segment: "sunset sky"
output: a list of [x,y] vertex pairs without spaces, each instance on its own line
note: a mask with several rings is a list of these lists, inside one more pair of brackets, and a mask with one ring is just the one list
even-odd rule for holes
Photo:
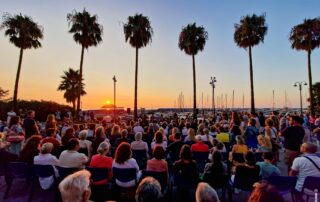
[[[211,106],[212,89],[209,84],[211,76],[215,76],[218,81],[216,85],[216,95],[228,94],[228,106],[230,106],[232,91],[235,90],[235,107],[242,107],[242,95],[245,95],[245,106],[250,107],[250,89],[248,52],[237,47],[233,40],[234,24],[239,22],[242,16],[255,13],[259,15],[265,13],[268,30],[264,43],[253,48],[253,64],[256,107],[272,107],[272,91],[275,90],[275,107],[284,107],[284,95],[286,90],[288,95],[288,107],[295,107],[299,106],[298,88],[292,87],[295,81],[307,81],[307,53],[292,50],[288,38],[290,31],[293,26],[303,22],[305,18],[320,17],[320,1],[316,0],[262,0],[258,1],[250,0],[235,0],[231,1],[207,0],[196,1],[188,0],[62,0],[49,1],[29,0],[20,1],[16,0],[1,0],[0,14],[8,13],[13,14],[21,13],[32,17],[44,30],[44,38],[41,42],[43,47],[39,49],[25,50],[24,55],[19,86],[18,99],[50,100],[60,103],[66,103],[63,97],[63,92],[58,92],[57,89],[64,71],[71,67],[75,69],[79,69],[81,47],[73,41],[72,34],[68,34],[67,14],[74,10],[81,11],[85,8],[92,14],[98,14],[98,22],[104,27],[103,42],[96,47],[92,47],[85,51],[83,71],[87,94],[82,99],[82,108],[87,109],[98,108],[105,104],[107,100],[113,101],[113,75],[117,76],[117,106],[133,107],[134,89],[135,49],[125,42],[123,31],[123,25],[126,21],[128,16],[138,13],[148,16],[154,31],[152,43],[146,47],[139,50],[138,107],[152,108],[167,107],[173,107],[180,93],[184,93],[185,107],[191,107],[192,87],[192,58],[178,49],[178,38],[182,27],[194,22],[205,27],[208,32],[209,37],[203,52],[199,52],[196,56],[196,70],[198,107],[201,107],[201,96],[203,92],[204,106]],[[4,37],[4,30],[0,30],[0,87],[9,90],[12,97],[19,55],[19,49],[9,42],[8,37]],[[312,70],[314,82],[320,82],[320,49],[316,49],[312,55]],[[307,87],[303,87],[303,104],[306,105]]]

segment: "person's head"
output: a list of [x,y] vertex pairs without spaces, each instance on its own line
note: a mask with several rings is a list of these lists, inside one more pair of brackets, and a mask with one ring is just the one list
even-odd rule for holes
[[153,149],[153,155],[155,159],[159,160],[164,159],[165,153],[164,148],[162,146],[158,145]]
[[115,157],[115,162],[121,164],[122,164],[126,161],[130,159],[132,155],[132,150],[131,152],[130,144],[126,143],[127,142],[122,142],[118,147],[116,150]]
[[27,116],[31,118],[34,118],[35,116],[35,111],[34,110],[30,110],[27,112]]
[[260,145],[268,148],[272,148],[271,140],[270,140],[269,136],[262,135],[258,135],[257,139],[259,144]]
[[126,129],[122,129],[121,132],[121,137],[123,138],[127,138],[128,134],[128,131]]
[[255,157],[253,152],[249,151],[244,155],[244,157],[246,164],[251,165],[249,166],[255,165]]
[[22,150],[23,150],[22,152],[26,150],[34,149],[35,148],[39,148],[40,143],[42,138],[42,136],[38,135],[33,135],[27,139],[25,144],[24,145]]
[[237,125],[233,125],[231,129],[231,133],[233,133],[233,135],[241,135],[242,133],[240,127]]
[[145,177],[140,183],[136,191],[135,198],[136,202],[159,202],[162,196],[161,190],[161,186],[159,182],[155,179],[152,177]]
[[296,115],[292,115],[291,117],[290,115],[289,121],[290,125],[302,125],[304,121],[302,117],[301,119],[301,117]]
[[284,202],[284,200],[283,198],[275,186],[272,185],[267,182],[260,182],[254,184],[254,189],[251,194],[248,200],[248,202],[271,202],[269,201],[276,202]]
[[208,184],[204,182],[202,182],[198,184],[196,191],[196,202],[219,202],[219,199],[217,194],[215,190]]
[[62,201],[65,202],[88,202],[91,194],[90,185],[90,179],[91,175],[89,171],[85,170],[81,170],[81,171],[76,172],[68,176],[61,181],[59,185],[59,189],[61,194]]
[[237,134],[236,139],[237,144],[242,145],[246,144],[245,143],[245,141],[243,137],[244,136],[238,135]]
[[212,152],[212,160],[213,164],[222,162],[222,153],[221,155],[220,151],[216,150]]
[[41,147],[40,152],[42,154],[47,154],[51,153],[53,148],[53,144],[49,142],[48,143],[44,143]]
[[137,132],[135,135],[135,140],[137,141],[141,141],[142,139],[142,133],[141,132]]
[[210,132],[212,132],[213,133],[217,131],[215,130],[217,130],[215,126],[211,126],[210,128]]
[[72,138],[68,141],[67,146],[66,144],[68,150],[72,150],[76,151],[79,150],[80,146],[79,140],[76,138]]
[[101,154],[99,155],[104,155],[108,153],[109,151],[110,145],[109,143],[104,141],[105,142],[101,142],[97,150],[97,153]]
[[103,126],[100,126],[96,128],[95,131],[95,137],[100,138],[105,138],[106,137],[105,132],[105,130]]
[[163,134],[159,131],[158,130],[155,134],[155,142],[161,144],[163,141]]
[[186,145],[183,145],[180,151],[180,158],[181,160],[190,161],[192,160],[192,154],[190,146]]
[[202,142],[202,136],[200,135],[196,135],[195,138],[197,142]]
[[195,130],[193,128],[189,128],[187,132],[189,139],[195,141]]
[[180,141],[181,139],[181,133],[178,132],[174,134],[174,140],[176,141]]
[[173,136],[177,133],[179,133],[179,129],[177,127],[173,127],[175,128],[172,128],[172,133],[171,133]]
[[15,125],[19,123],[20,121],[20,117],[18,116],[12,116],[9,123],[9,128],[13,125]]
[[316,147],[318,146],[312,143],[308,142],[307,143],[303,143],[300,148],[300,152],[303,153],[312,153],[310,154],[316,153],[318,148]]
[[274,123],[274,121],[270,118],[268,118],[268,120],[267,118],[265,122],[266,126],[273,127]]
[[48,114],[46,121],[47,122],[55,122],[55,115],[53,114]]
[[274,157],[273,153],[271,152],[264,152],[262,156],[262,157],[265,161],[269,161],[269,162],[273,161]]
[[50,128],[46,129],[46,135],[49,137],[55,137],[56,135],[56,129],[54,128]]
[[67,136],[75,135],[75,131],[73,127],[70,127],[66,129],[65,134]]
[[250,118],[249,121],[249,125],[251,126],[255,126],[256,124],[256,120],[254,118]]
[[83,130],[79,132],[79,139],[81,140],[85,140],[87,138],[88,130]]
[[220,151],[223,150],[225,146],[223,142],[219,142],[216,144],[216,148]]

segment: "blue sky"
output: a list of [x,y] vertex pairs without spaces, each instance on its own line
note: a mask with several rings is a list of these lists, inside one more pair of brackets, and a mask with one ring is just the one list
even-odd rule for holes
[[[148,0],[140,1],[91,0],[81,1],[70,0],[66,1],[19,1],[15,0],[5,1],[0,0],[1,6],[0,10],[1,14],[7,12],[13,14],[22,13],[30,16],[44,28],[44,37],[41,49],[25,51],[23,60],[19,91],[19,98],[53,100],[61,103],[65,103],[62,92],[56,92],[61,76],[68,67],[79,69],[81,47],[73,41],[72,35],[68,33],[68,24],[65,16],[73,10],[81,11],[85,7],[90,13],[99,15],[99,22],[104,28],[103,43],[86,51],[84,59],[84,73],[87,95],[83,97],[83,108],[98,108],[107,100],[113,100],[113,74],[118,78],[117,89],[117,104],[126,107],[133,107],[135,50],[125,43],[122,26],[128,16],[140,13],[149,17],[154,31],[152,42],[149,46],[139,50],[139,106],[148,108],[165,107],[172,107],[180,92],[185,95],[185,105],[189,107],[192,94],[192,59],[178,49],[178,37],[182,27],[194,22],[205,27],[209,35],[204,51],[199,53],[196,57],[197,97],[199,102],[203,93],[205,106],[211,106],[211,97],[210,76],[217,76],[216,95],[227,94],[230,106],[232,90],[235,90],[235,106],[242,106],[242,95],[245,94],[245,105],[250,107],[250,92],[248,52],[237,47],[233,40],[234,24],[239,22],[241,17],[248,14],[259,14],[266,13],[266,21],[269,27],[264,43],[253,48],[253,59],[255,94],[257,107],[272,107],[272,90],[275,91],[275,107],[284,107],[284,92],[287,91],[290,107],[299,106],[298,89],[293,87],[294,81],[307,81],[307,53],[292,50],[288,38],[291,28],[295,25],[303,22],[305,18],[319,17],[320,2],[315,0],[251,1],[247,0],[237,1],[220,1],[212,0],[204,1],[174,0],[152,1]],[[0,86],[13,92],[14,81],[18,60],[19,50],[9,43],[2,30],[0,34],[0,72],[6,72],[0,75]],[[320,50],[316,49],[312,55],[313,82],[320,82]],[[307,96],[307,88],[303,88],[304,103]],[[197,104],[201,108],[201,101]]]

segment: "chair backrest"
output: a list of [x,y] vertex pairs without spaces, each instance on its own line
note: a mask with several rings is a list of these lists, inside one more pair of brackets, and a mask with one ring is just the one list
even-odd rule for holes
[[133,181],[131,180],[136,180],[136,176],[137,170],[134,168],[117,168],[113,167],[112,169],[114,178],[120,181],[125,183],[126,182]]
[[288,176],[271,176],[266,179],[269,183],[273,185],[280,191],[284,191],[293,190],[296,184],[297,178],[298,177]]
[[168,173],[166,171],[160,172],[150,171],[144,170],[142,171],[142,175],[141,179],[142,179],[148,176],[155,178],[160,183],[162,190],[164,190],[168,183]]
[[69,175],[74,173],[75,172],[80,170],[77,168],[68,168],[57,166],[56,166],[58,170],[59,174],[59,178],[62,179],[63,179]]
[[227,152],[221,152],[222,156],[222,159],[224,162],[228,161],[229,153]]
[[103,180],[107,180],[109,176],[110,169],[106,168],[100,168],[90,167],[86,167],[87,170],[91,173],[91,177],[92,181],[96,182],[99,181]]
[[39,177],[46,178],[44,177],[54,176],[54,170],[52,165],[33,165],[33,170],[35,175]]
[[255,152],[254,155],[257,162],[261,162],[264,161],[262,157],[263,156],[263,152]]
[[245,162],[244,155],[243,153],[232,153],[232,158],[233,160],[238,162],[241,163]]
[[147,159],[147,155],[146,150],[132,150],[132,155],[134,159],[138,160]]
[[316,189],[318,189],[318,193],[320,190],[320,177],[317,177],[310,176],[306,177],[306,178],[304,182],[303,188],[304,189],[302,190],[307,189],[314,191]]
[[77,151],[80,153],[82,153],[86,155],[87,157],[88,155],[88,149],[86,148],[81,148]]
[[193,156],[194,160],[198,163],[202,163],[207,161],[208,159],[209,152],[193,152]]
[[30,167],[27,163],[23,162],[9,162],[7,166],[7,171],[14,177],[20,178],[24,178],[24,177],[28,176],[29,170],[30,172]]

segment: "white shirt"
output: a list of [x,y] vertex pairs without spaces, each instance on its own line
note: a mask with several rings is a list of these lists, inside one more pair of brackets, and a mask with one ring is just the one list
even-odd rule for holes
[[144,129],[140,126],[135,126],[133,129],[134,134],[137,134],[135,133],[139,132],[143,133],[144,131]]
[[188,134],[188,130],[185,126],[182,130],[182,134],[185,138]]
[[[53,166],[58,165],[58,160],[56,157],[49,153],[50,154],[40,154],[34,157],[34,164],[37,165],[52,165],[54,169],[55,175],[57,177],[59,176],[58,171],[58,170]],[[40,185],[44,190],[49,189],[52,185],[54,181],[54,176],[48,176],[50,177],[41,178],[40,176],[39,181]]]
[[167,143],[168,142],[164,141],[160,144],[153,142],[151,144],[151,148],[152,150],[156,147],[154,146],[161,145],[165,151],[167,147]]
[[[302,156],[295,158],[292,165],[292,170],[294,170],[298,172],[298,178],[295,189],[299,191],[302,191],[302,189],[304,182],[305,178],[309,176],[313,176],[320,177],[320,172],[313,164],[310,160]],[[320,158],[314,154],[306,154],[303,156],[307,156],[315,162],[318,167],[320,167]]]
[[88,161],[88,159],[86,155],[75,151],[66,150],[62,152],[59,158],[59,166],[67,168],[83,168],[84,164]]
[[131,149],[134,150],[144,150],[148,151],[148,147],[147,143],[141,140],[139,141],[133,141],[131,144]]
[[[141,173],[139,171],[139,167],[135,159],[134,158],[130,158],[132,159],[129,159],[122,164],[116,163],[118,162],[113,161],[112,166],[112,167],[117,168],[123,169],[130,168],[135,168],[137,171],[137,182],[141,176]],[[128,182],[122,182],[116,179],[116,184],[117,184],[121,187],[131,187],[136,185],[135,179]]]

